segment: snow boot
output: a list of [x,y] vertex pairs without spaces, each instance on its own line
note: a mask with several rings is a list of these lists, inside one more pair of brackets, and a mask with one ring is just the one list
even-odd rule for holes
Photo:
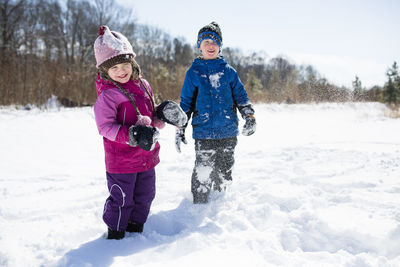
[[193,203],[196,204],[204,204],[208,203],[208,193],[195,193],[197,194],[193,194]]
[[119,240],[123,238],[124,238],[125,234],[125,231],[121,231],[113,230],[109,228],[108,227],[108,232],[107,239],[112,239]]
[[128,225],[126,229],[126,232],[133,233],[141,233],[143,232],[143,228],[144,224],[142,223],[140,223],[131,221],[127,223],[129,224]]
[[221,187],[221,184],[218,184],[214,183],[213,186],[213,190],[216,191],[221,192],[226,190],[226,187]]
[[214,182],[212,184],[212,188],[215,192],[216,191],[220,192],[225,191],[226,187],[221,180],[222,179],[214,179]]

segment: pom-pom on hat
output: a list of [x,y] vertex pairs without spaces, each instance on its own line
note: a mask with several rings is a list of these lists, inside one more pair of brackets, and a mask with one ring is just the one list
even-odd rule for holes
[[198,34],[197,43],[197,48],[199,48],[202,41],[206,39],[211,39],[215,42],[216,42],[221,49],[222,45],[222,35],[221,30],[219,26],[216,22],[211,22],[211,23],[201,28]]
[[116,64],[127,62],[131,62],[136,55],[133,51],[132,46],[126,37],[119,32],[111,31],[108,27],[103,25],[104,26],[100,26],[98,34],[100,34],[95,41],[94,46],[94,50],[96,61],[96,66],[98,69],[101,65],[108,68]]

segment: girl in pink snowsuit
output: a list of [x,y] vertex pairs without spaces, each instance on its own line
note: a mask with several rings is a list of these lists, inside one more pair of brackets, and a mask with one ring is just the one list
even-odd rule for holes
[[127,38],[120,33],[112,31],[106,26],[102,26],[99,31],[99,35],[95,42],[94,47],[98,71],[96,85],[98,97],[94,107],[95,118],[99,133],[103,136],[107,182],[110,195],[105,202],[103,219],[108,227],[108,239],[120,239],[124,237],[126,232],[142,232],[149,213],[151,204],[155,196],[155,167],[159,162],[159,154],[160,146],[157,141],[158,131],[156,127],[162,128],[164,123],[154,117],[156,111],[151,87],[147,81],[141,78],[139,66],[134,59],[135,54]]

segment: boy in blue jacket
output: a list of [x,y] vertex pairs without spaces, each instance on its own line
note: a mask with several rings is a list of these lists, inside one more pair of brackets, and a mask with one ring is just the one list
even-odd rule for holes
[[[196,155],[195,164],[192,176],[191,187],[194,203],[207,203],[211,189],[220,191],[225,189],[224,182],[232,181],[232,170],[234,163],[234,152],[237,142],[237,138],[239,134],[237,108],[245,122],[242,134],[248,136],[254,133],[256,128],[256,123],[254,115],[254,110],[250,102],[246,91],[235,70],[228,64],[220,53],[222,45],[222,36],[220,28],[215,21],[200,29],[198,34],[197,45],[201,55],[195,59],[186,74],[180,97],[180,106],[190,119],[192,115],[193,138],[195,142],[195,151]],[[182,142],[186,144],[185,135],[186,126],[177,129],[176,138],[175,137],[177,151],[180,152],[180,146]]]

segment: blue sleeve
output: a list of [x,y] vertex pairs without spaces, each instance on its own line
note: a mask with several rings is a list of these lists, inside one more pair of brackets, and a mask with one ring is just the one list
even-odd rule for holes
[[184,82],[182,87],[180,99],[180,106],[185,113],[192,111],[192,108],[194,104],[193,102],[196,88],[193,84],[192,82],[191,75],[191,69],[189,69],[186,74]]
[[250,104],[250,100],[249,99],[246,91],[243,84],[240,79],[236,71],[231,66],[230,70],[231,70],[230,76],[231,74],[231,83],[230,83],[232,90],[233,97],[237,106],[242,106]]

